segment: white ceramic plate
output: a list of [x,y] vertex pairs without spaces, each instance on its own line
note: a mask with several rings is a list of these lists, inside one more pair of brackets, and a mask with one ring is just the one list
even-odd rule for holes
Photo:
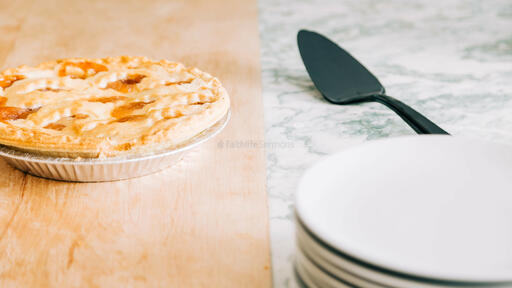
[[471,283],[512,281],[512,147],[455,137],[426,135],[374,141],[328,157],[307,171],[299,185],[296,201],[297,215],[308,229],[331,247],[360,260],[389,270],[424,278]]
[[348,284],[341,282],[330,276],[326,274],[312,263],[300,250],[297,250],[295,255],[296,259],[295,258],[297,270],[305,284],[310,288],[349,288],[353,287]]
[[[453,288],[458,287],[471,288],[482,287],[482,285],[472,286],[471,285],[457,286],[452,283],[427,281],[420,279],[402,277],[384,272],[380,270],[376,270],[353,261],[336,252],[331,250],[315,240],[309,233],[305,231],[301,224],[297,222],[297,247],[315,263],[331,274],[341,279],[358,277],[363,284],[359,287],[372,288],[385,287],[408,288]],[[501,287],[499,286],[484,286],[487,287]]]
[[339,267],[336,267],[327,261],[322,258],[316,256],[310,248],[306,245],[304,243],[300,235],[297,240],[297,253],[301,255],[300,257],[304,258],[303,262],[304,261],[311,263],[308,265],[314,265],[319,270],[325,271],[321,274],[329,274],[328,277],[335,279],[340,279],[358,287],[373,288],[383,288],[385,287],[376,282],[370,281],[366,279],[360,277],[352,273],[352,271],[344,270]]

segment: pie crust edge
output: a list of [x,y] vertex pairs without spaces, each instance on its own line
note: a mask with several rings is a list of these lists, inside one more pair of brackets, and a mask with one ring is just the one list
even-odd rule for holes
[[[175,122],[170,122],[159,129],[158,133],[147,135],[135,143],[128,142],[124,143],[112,143],[108,138],[80,137],[74,137],[67,135],[58,135],[50,133],[46,133],[42,127],[36,127],[32,129],[9,124],[8,121],[0,121],[0,144],[18,150],[40,155],[69,158],[109,158],[139,155],[162,152],[171,149],[201,133],[215,124],[225,116],[230,107],[229,95],[218,79],[196,68],[191,67],[198,77],[207,78],[216,84],[217,100],[211,103],[208,109],[199,114],[195,114]],[[152,61],[144,57],[128,56],[121,56],[97,59],[79,58],[67,58],[76,61],[95,61],[103,59],[112,59],[122,57],[129,59],[142,59],[142,61]],[[6,69],[0,73],[0,78],[4,75],[14,75],[27,66],[23,65],[15,68]],[[33,67],[43,69],[49,66],[54,65],[55,61],[50,61]],[[165,60],[153,63],[163,63],[182,64]]]

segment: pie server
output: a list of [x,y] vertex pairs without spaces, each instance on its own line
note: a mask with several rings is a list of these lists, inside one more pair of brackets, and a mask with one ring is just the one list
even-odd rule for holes
[[449,134],[434,123],[418,112],[402,102],[385,94],[385,89],[375,76],[370,72],[349,53],[327,38],[317,33],[305,30],[300,30],[297,37],[300,53],[305,66],[314,84],[323,95],[325,99],[332,103],[342,105],[366,102],[378,102],[390,108],[404,120],[412,128],[419,134]]

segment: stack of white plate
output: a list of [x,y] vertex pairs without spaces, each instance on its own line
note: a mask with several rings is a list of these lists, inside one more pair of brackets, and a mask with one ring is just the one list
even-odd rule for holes
[[307,171],[299,185],[296,199],[297,249],[295,265],[299,280],[307,287],[430,287],[512,287],[512,147],[446,136],[419,136],[375,141],[328,157]]

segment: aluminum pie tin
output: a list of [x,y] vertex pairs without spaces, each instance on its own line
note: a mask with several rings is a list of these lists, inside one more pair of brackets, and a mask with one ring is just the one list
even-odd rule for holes
[[99,182],[112,181],[133,178],[151,174],[172,166],[181,160],[187,151],[209,140],[222,131],[228,123],[232,111],[228,111],[224,117],[212,126],[194,137],[179,145],[170,150],[157,153],[125,157],[101,159],[82,159],[62,158],[36,155],[0,145],[0,157],[4,159],[10,165],[22,171],[35,176],[51,179],[64,181],[83,182]]

